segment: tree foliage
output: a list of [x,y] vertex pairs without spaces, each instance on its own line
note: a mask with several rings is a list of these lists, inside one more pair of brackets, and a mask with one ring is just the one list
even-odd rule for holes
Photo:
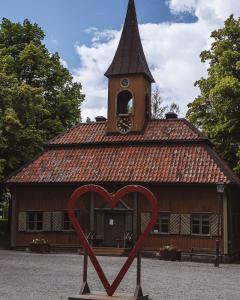
[[87,117],[86,119],[86,123],[89,124],[91,124],[95,122],[93,121],[92,121],[90,117]]
[[33,24],[26,20],[22,23],[14,23],[7,19],[3,19],[0,28],[0,178],[5,176],[33,157],[41,151],[44,143],[58,134],[76,124],[80,119],[80,105],[85,96],[81,93],[81,85],[73,82],[72,76],[68,70],[62,66],[58,53],[51,54],[43,44],[44,34],[42,30],[37,24]]
[[202,78],[195,83],[200,89],[201,93],[189,106],[187,115],[191,122],[201,128],[214,144],[218,153],[240,174],[240,19],[235,19],[232,14],[225,22],[224,27],[218,30],[212,32],[211,36],[213,40],[211,50],[201,52],[201,58],[202,62],[209,62],[208,74],[208,78]]
[[169,105],[163,105],[163,101],[161,97],[159,88],[157,87],[156,86],[152,93],[151,104],[152,110],[151,114],[153,119],[162,119],[164,118],[166,113],[169,112],[173,112],[178,113],[180,112],[179,105],[175,103],[174,102]]

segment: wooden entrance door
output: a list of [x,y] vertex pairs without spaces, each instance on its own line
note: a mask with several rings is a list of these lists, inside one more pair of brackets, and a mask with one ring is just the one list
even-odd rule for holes
[[125,229],[125,214],[115,213],[105,213],[104,224],[104,245],[114,247],[121,246],[123,245],[123,241]]

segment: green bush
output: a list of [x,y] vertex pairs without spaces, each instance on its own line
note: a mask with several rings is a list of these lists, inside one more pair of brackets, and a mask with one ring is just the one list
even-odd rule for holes
[[8,220],[6,219],[0,219],[0,234],[2,232],[3,233],[7,233],[8,231]]

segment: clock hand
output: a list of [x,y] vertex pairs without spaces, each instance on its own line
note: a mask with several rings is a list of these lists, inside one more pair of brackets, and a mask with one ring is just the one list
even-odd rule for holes
[[123,125],[128,128],[129,128],[129,124],[123,123],[121,124]]
[[129,128],[129,124],[127,124],[122,121],[120,121],[120,124],[128,128]]

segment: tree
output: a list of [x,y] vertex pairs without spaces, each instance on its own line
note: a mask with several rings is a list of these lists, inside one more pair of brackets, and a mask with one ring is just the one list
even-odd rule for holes
[[22,23],[14,23],[7,19],[3,19],[0,28],[0,178],[5,176],[33,157],[41,151],[44,143],[58,134],[74,125],[80,121],[80,106],[85,97],[81,92],[81,84],[73,82],[73,78],[68,69],[62,66],[58,53],[51,54],[47,49],[43,43],[44,33],[40,27],[36,24],[31,24],[27,19]]
[[160,93],[160,91],[158,87],[155,87],[155,88],[152,93],[152,118],[155,119],[162,119],[165,117],[165,113],[170,112],[180,113],[179,105],[175,103],[174,102],[169,105],[165,105],[164,107],[163,102]]
[[89,124],[94,123],[94,121],[92,121],[90,117],[87,117],[86,119],[86,123]]
[[240,18],[235,20],[232,14],[225,22],[224,27],[218,30],[212,32],[211,36],[213,40],[211,50],[203,51],[200,56],[203,63],[209,62],[208,74],[208,78],[202,78],[194,84],[200,88],[200,94],[192,103],[188,105],[189,109],[187,113],[189,120],[203,130],[203,131],[210,139],[214,144],[217,152],[240,174]]

